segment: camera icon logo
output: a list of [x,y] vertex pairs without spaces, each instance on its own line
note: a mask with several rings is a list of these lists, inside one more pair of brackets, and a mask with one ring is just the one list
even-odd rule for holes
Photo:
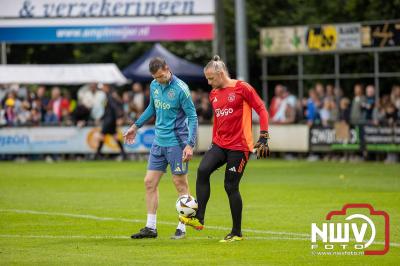
[[390,222],[388,212],[375,210],[371,204],[361,203],[359,204],[345,204],[341,210],[329,212],[326,217],[326,221],[319,225],[316,223],[311,223],[311,248],[313,255],[384,255],[389,251],[390,241]]

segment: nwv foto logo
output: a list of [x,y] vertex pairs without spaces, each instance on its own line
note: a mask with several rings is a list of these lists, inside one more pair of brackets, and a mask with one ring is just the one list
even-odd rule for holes
[[[331,222],[325,222],[320,225],[316,223],[311,223],[311,250],[313,250],[313,254],[322,255],[360,255],[360,253],[367,255],[383,255],[387,253],[389,249],[389,215],[383,211],[377,211],[369,204],[347,204],[339,211],[332,211],[326,216],[326,220]],[[378,239],[384,239],[384,247],[379,249],[373,248]],[[384,225],[377,229],[376,222],[378,219],[382,220]],[[370,212],[365,215],[365,211]],[[351,210],[352,214],[348,214]],[[354,250],[356,254],[352,253]],[[356,211],[359,213],[354,213]]]

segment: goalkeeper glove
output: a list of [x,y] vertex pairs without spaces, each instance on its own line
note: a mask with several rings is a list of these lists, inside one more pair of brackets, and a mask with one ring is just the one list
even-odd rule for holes
[[257,159],[261,158],[265,158],[270,155],[270,151],[268,145],[269,134],[268,131],[260,131],[260,135],[259,139],[254,147],[255,147],[256,151]]

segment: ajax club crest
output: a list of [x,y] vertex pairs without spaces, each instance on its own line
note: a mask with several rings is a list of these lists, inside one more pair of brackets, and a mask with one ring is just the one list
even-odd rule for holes
[[235,93],[230,93],[228,96],[228,100],[229,102],[233,102],[235,99]]
[[172,100],[175,98],[175,93],[173,89],[169,90],[167,94],[169,99]]

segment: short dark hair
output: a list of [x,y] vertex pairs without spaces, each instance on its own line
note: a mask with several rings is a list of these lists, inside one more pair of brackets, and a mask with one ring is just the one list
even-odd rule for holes
[[160,57],[155,57],[151,59],[149,63],[149,70],[151,74],[155,74],[159,69],[162,69],[166,67],[167,65],[165,59],[164,59]]

